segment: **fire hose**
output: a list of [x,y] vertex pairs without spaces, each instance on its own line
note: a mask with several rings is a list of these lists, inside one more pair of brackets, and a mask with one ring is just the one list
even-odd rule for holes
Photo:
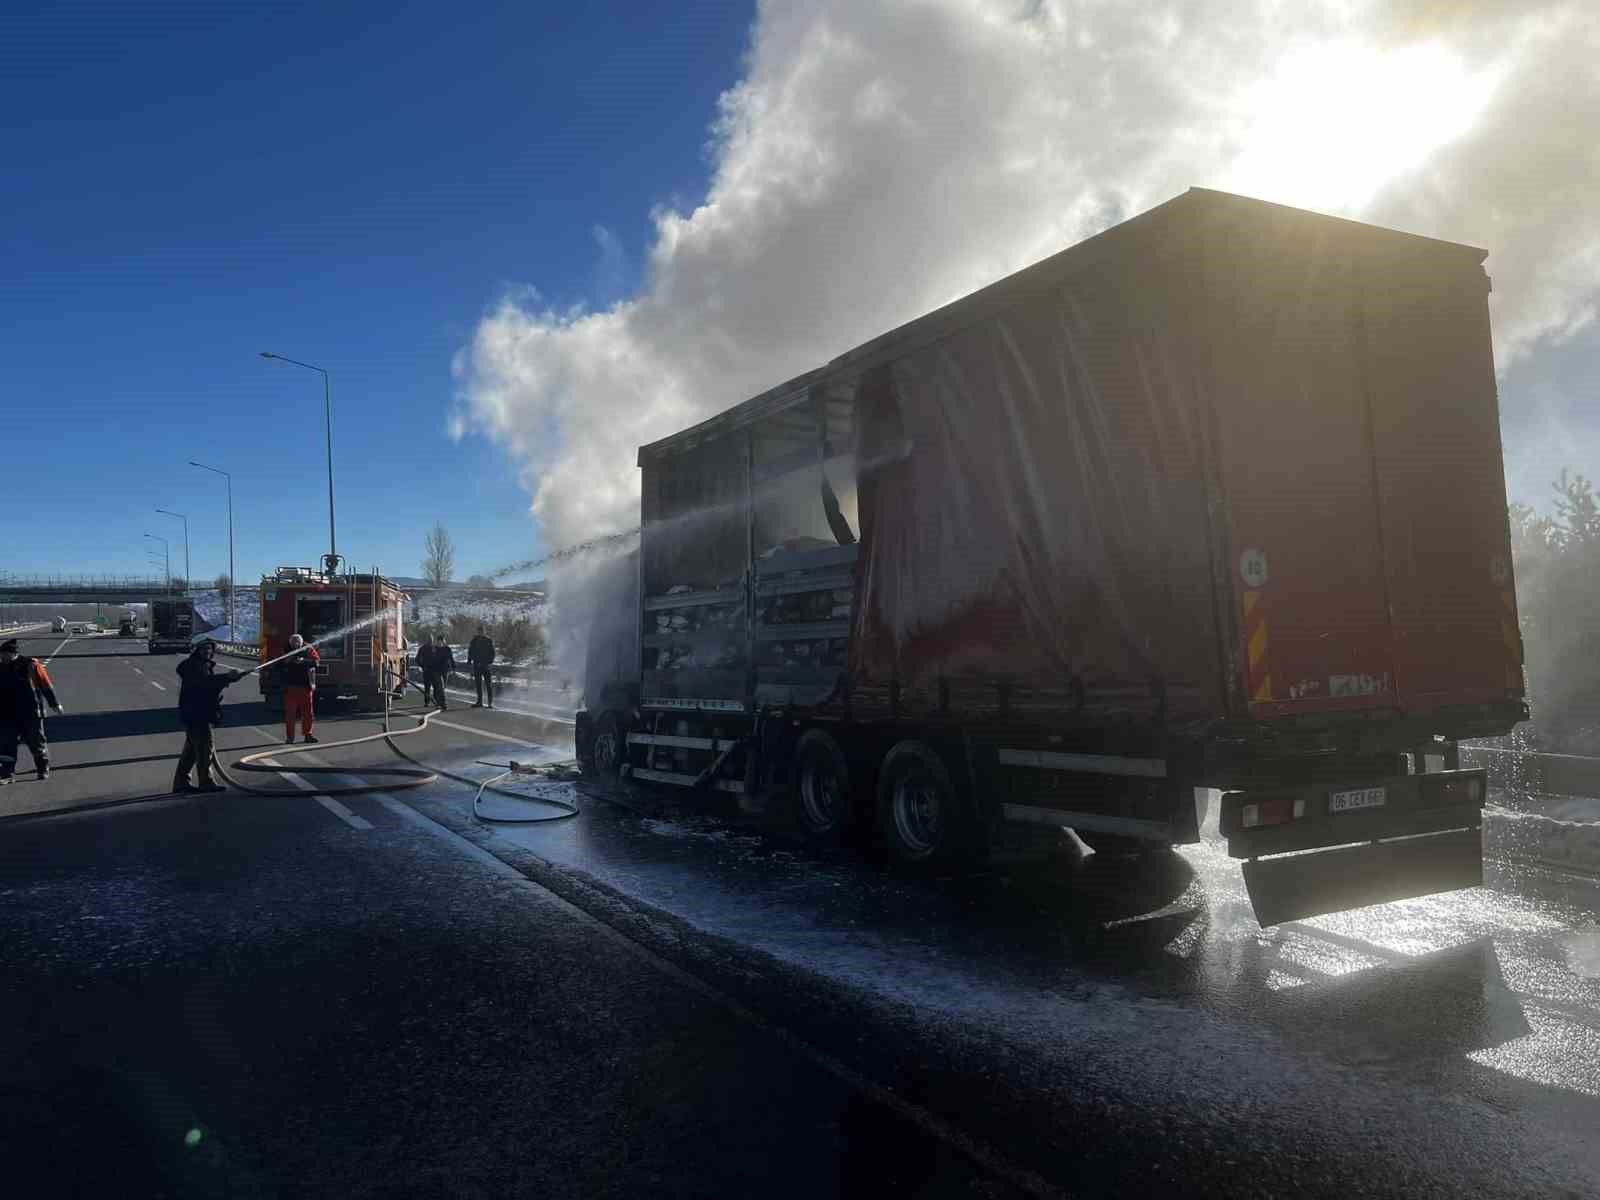
[[[417,723],[410,729],[391,730],[389,696],[386,689],[382,731],[350,739],[296,746],[288,745],[246,755],[230,764],[237,771],[273,774],[286,768],[267,764],[263,760],[351,746],[382,740],[394,754],[415,765],[411,767],[359,767],[307,766],[294,769],[297,775],[384,776],[394,782],[317,787],[314,794],[335,797],[398,791],[424,786],[443,777],[477,787],[472,810],[476,820],[491,824],[529,824],[563,820],[579,815],[578,805],[562,798],[526,795],[496,786],[511,776],[546,776],[552,769],[567,769],[570,764],[547,764],[540,766],[510,762],[500,774],[481,780],[425,764],[401,748],[394,739],[420,733],[440,710],[430,708],[420,714],[402,713]],[[526,817],[490,816],[480,809],[485,792],[527,803],[541,804],[559,811]],[[231,786],[253,795],[283,797],[308,795],[305,790],[264,788],[241,782],[216,758],[215,769]],[[416,688],[414,681],[402,680]]]

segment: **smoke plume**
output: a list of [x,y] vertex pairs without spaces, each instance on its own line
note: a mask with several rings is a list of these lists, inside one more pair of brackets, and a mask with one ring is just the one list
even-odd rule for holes
[[637,523],[636,447],[714,413],[906,320],[1198,184],[1233,190],[1489,247],[1500,364],[1568,336],[1593,319],[1600,280],[1600,229],[1592,189],[1600,174],[1600,7],[1584,2],[1393,2],[1205,0],[1156,12],[1107,0],[786,0],[759,4],[741,79],[723,96],[711,130],[712,172],[705,198],[693,211],[657,210],[644,283],[636,294],[596,310],[552,311],[527,289],[486,315],[456,363],[459,392],[452,428],[496,438],[519,464],[547,545],[561,546]]

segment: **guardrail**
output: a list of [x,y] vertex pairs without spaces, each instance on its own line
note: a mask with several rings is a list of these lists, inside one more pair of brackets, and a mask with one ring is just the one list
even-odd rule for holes
[[1461,765],[1486,768],[1490,786],[1518,788],[1528,792],[1548,795],[1600,797],[1600,758],[1586,756],[1522,751],[1501,748],[1463,745],[1461,749]]

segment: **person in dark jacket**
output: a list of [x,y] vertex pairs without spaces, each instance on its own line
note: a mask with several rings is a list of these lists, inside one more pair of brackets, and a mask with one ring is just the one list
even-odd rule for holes
[[480,624],[476,634],[471,640],[468,647],[468,660],[472,670],[476,693],[476,700],[473,707],[483,707],[487,691],[487,707],[494,708],[494,691],[492,675],[490,669],[495,660],[496,650],[493,641],[487,634],[484,626]]
[[314,743],[319,740],[313,736],[316,678],[321,656],[314,645],[307,645],[301,634],[293,634],[289,640],[290,650],[298,652],[277,667],[283,685],[286,743],[293,743],[295,720],[299,717],[304,743]]
[[46,702],[57,715],[62,711],[44,664],[30,657],[20,655],[18,640],[10,639],[0,643],[0,786],[11,782],[17,761],[19,741],[28,744],[39,780],[48,779],[50,759],[43,724],[43,707]]
[[423,686],[425,703],[435,704],[440,710],[447,710],[444,687],[447,674],[454,671],[456,665],[449,644],[442,642],[434,643],[430,637],[426,637],[416,656],[416,663],[422,671],[424,679]]
[[[186,730],[185,743],[177,765],[172,788],[173,793],[204,792],[221,792],[227,790],[212,778],[211,769],[213,758],[213,727],[221,721],[221,694],[224,688],[244,677],[244,672],[237,670],[218,671],[214,661],[216,644],[208,639],[198,644],[176,669],[181,682],[178,705],[180,719]],[[189,780],[190,769],[195,768],[199,786],[192,786]]]

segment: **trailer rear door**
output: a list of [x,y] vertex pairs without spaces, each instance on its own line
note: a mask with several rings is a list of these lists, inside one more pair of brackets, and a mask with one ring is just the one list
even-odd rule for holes
[[1233,248],[1226,269],[1236,281],[1238,304],[1226,306],[1215,343],[1216,413],[1230,546],[1227,566],[1238,625],[1236,668],[1250,715],[1259,719],[1304,712],[1395,705],[1394,660],[1375,467],[1363,376],[1355,262],[1322,234],[1295,232]]
[[1394,665],[1402,703],[1408,711],[1426,712],[1442,706],[1477,704],[1522,695],[1522,653],[1515,603],[1485,277],[1475,252],[1460,250],[1452,254],[1368,256],[1361,265],[1361,298],[1394,638]]

